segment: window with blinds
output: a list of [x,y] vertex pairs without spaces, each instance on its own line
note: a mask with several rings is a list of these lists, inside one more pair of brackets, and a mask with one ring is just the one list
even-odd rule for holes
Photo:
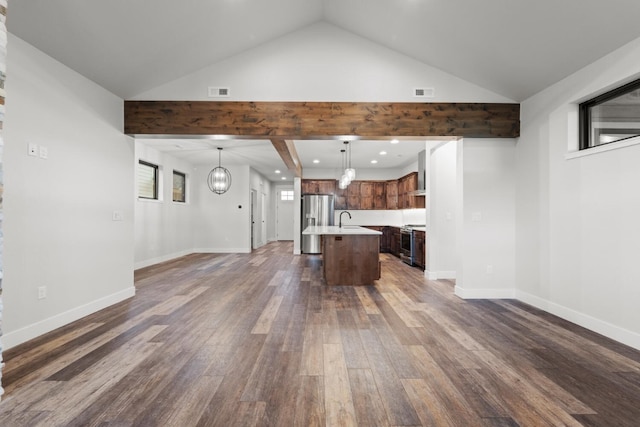
[[186,202],[186,174],[173,170],[173,189],[172,193],[174,202]]
[[138,194],[138,198],[158,200],[158,166],[141,160],[139,160],[137,172]]

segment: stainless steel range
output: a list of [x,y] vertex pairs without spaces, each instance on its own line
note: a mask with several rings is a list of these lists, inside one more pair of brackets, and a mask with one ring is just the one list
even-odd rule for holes
[[423,224],[409,224],[401,227],[400,257],[402,261],[408,264],[413,266],[415,263],[415,253],[413,233],[414,228],[423,228],[426,226]]

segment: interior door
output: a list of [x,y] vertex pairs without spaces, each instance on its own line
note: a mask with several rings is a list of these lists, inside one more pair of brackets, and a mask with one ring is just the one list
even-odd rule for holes
[[257,190],[251,190],[251,210],[250,214],[251,218],[251,248],[255,250],[258,246],[256,240],[257,240],[256,225],[256,217],[257,195]]
[[294,198],[293,187],[289,188],[283,188],[277,192],[276,215],[276,240],[294,240]]

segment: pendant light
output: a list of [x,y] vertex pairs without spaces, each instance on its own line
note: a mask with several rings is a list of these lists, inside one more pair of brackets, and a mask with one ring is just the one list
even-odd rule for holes
[[231,185],[231,175],[229,171],[225,168],[221,166],[221,152],[223,149],[222,147],[218,147],[219,153],[219,166],[211,170],[208,176],[207,181],[210,190],[217,194],[222,194],[228,191]]
[[344,140],[345,148],[343,151],[346,153],[347,162],[346,160],[344,165],[343,163],[343,175],[341,176],[341,180],[344,184],[345,188],[350,184],[351,180],[350,181],[349,176],[347,173],[347,169],[344,167],[347,165],[348,157],[348,146],[349,142]]
[[[343,173],[339,180],[339,189],[346,189],[349,183],[346,174]],[[342,166],[341,171],[345,170],[345,156],[346,150],[342,148],[341,152],[342,156]]]
[[347,169],[345,169],[345,173],[349,179],[349,183],[354,180],[356,176],[356,172],[354,168],[352,168],[351,163],[351,146],[348,141],[345,141],[345,144],[347,144],[348,149],[347,153],[348,165]]

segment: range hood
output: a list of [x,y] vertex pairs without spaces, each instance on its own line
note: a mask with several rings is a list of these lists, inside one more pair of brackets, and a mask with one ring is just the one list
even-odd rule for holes
[[423,150],[418,153],[418,189],[411,194],[416,195],[422,196],[426,195],[426,191],[425,187],[426,183],[425,171],[426,167],[426,150]]

